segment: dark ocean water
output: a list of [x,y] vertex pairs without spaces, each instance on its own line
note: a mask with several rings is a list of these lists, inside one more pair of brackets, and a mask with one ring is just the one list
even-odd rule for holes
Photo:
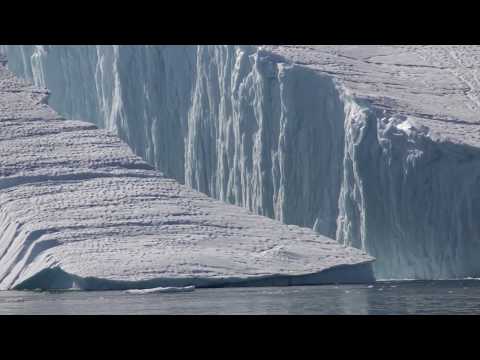
[[286,287],[197,289],[189,293],[133,295],[118,291],[86,292],[44,292],[0,291],[0,314],[181,314],[480,314],[480,280],[466,280],[464,281],[397,282],[383,282],[370,285],[342,285]]

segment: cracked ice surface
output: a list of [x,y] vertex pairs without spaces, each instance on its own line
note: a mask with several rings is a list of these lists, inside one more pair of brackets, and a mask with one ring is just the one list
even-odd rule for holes
[[45,103],[49,93],[22,82],[0,65],[0,289],[21,288],[55,288],[114,289],[191,285],[204,286],[234,283],[279,284],[337,282],[369,279],[369,262],[373,259],[357,249],[346,247],[309,229],[285,225],[267,218],[250,213],[245,209],[223,203],[184,186],[154,170],[136,155],[114,134],[85,122],[64,120]]

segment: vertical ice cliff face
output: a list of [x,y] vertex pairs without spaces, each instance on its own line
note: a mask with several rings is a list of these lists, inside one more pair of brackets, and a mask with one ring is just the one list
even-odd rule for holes
[[340,177],[340,167],[343,150],[343,106],[339,99],[335,85],[329,78],[316,75],[308,70],[287,64],[269,54],[249,48],[219,47],[199,47],[197,54],[197,74],[192,96],[192,105],[189,110],[185,154],[185,180],[188,185],[226,201],[248,207],[258,213],[273,217],[287,223],[313,227],[327,235],[334,236]]
[[337,233],[337,239],[345,244],[364,249],[369,253],[380,257],[375,267],[376,276],[380,278],[437,279],[476,277],[480,274],[480,224],[477,219],[480,212],[480,149],[435,139],[418,126],[413,118],[389,117],[370,111],[357,113],[353,110],[347,128],[343,178],[339,203],[340,209]]
[[[53,91],[49,103],[62,114],[87,120],[117,132],[141,156],[169,176],[219,199],[242,206],[289,224],[312,227],[318,232],[367,251],[377,259],[374,265],[377,278],[405,278],[432,279],[480,276],[480,227],[476,220],[480,210],[480,151],[474,136],[480,129],[473,128],[478,114],[475,107],[474,87],[467,68],[457,64],[458,57],[436,49],[397,47],[286,47],[220,46],[8,46],[9,69]],[[445,76],[450,65],[454,77]],[[471,100],[463,104],[464,93]]]

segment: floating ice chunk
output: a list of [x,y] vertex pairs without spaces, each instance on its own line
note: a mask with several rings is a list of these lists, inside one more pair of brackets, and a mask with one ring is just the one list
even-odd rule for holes
[[125,293],[132,294],[140,294],[138,295],[147,294],[168,293],[170,293],[191,292],[195,290],[195,286],[187,286],[183,287],[160,287],[148,289],[136,289],[126,290]]

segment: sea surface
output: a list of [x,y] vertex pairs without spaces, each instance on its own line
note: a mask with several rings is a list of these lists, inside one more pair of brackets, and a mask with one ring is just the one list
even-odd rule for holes
[[187,293],[134,295],[119,291],[84,292],[76,291],[52,292],[0,291],[0,315],[11,314],[206,314],[210,315],[219,314],[376,314],[480,314],[480,280],[466,280],[464,281],[427,281],[388,282],[360,285],[338,285],[282,287],[234,288],[200,289]]

